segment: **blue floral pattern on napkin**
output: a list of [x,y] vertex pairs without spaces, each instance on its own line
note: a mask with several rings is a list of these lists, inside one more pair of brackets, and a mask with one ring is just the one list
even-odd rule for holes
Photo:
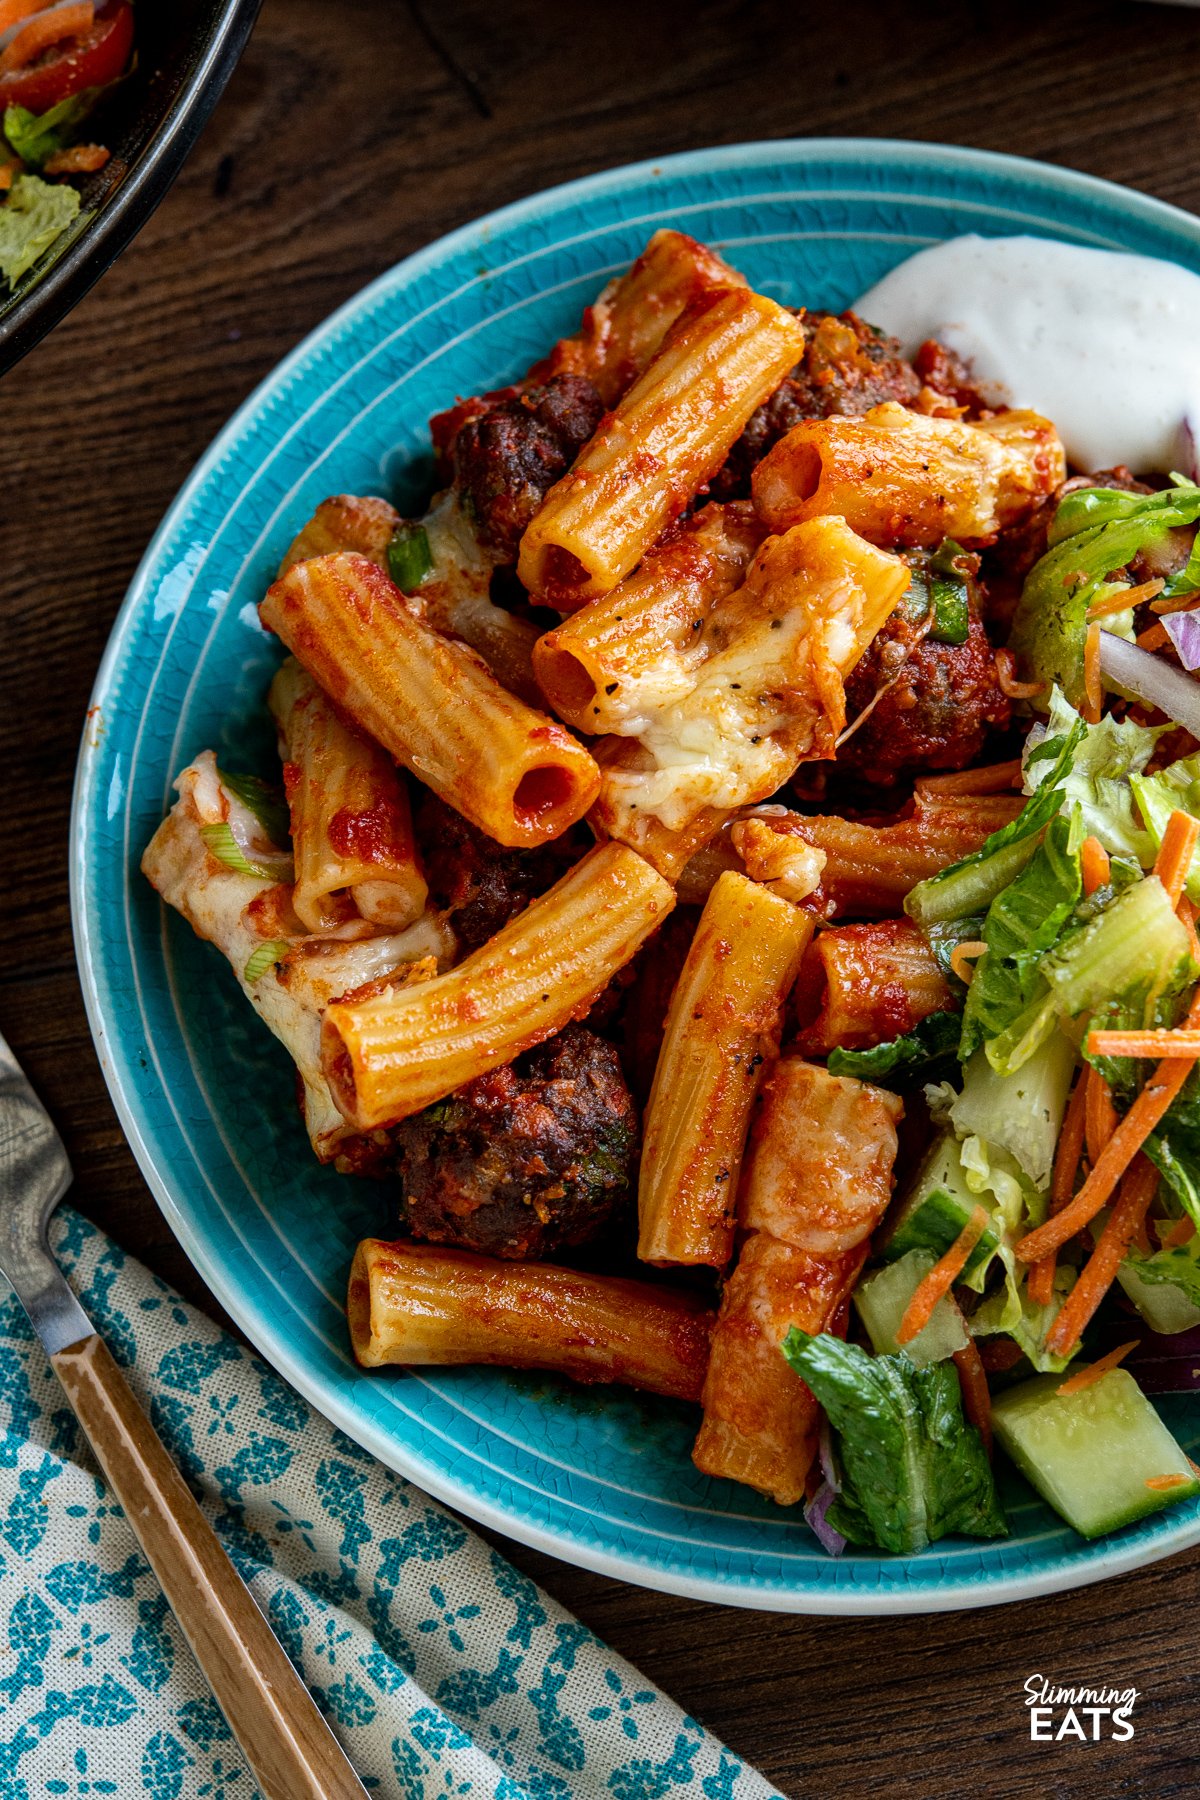
[[[682,1793],[708,1800],[772,1800],[774,1789],[462,1524],[327,1423],[266,1366],[74,1213],[63,1208],[51,1229],[55,1253],[372,1794],[397,1800],[468,1794],[478,1800],[653,1800]],[[150,1795],[155,1800],[254,1800],[254,1783],[122,1514],[98,1476],[66,1400],[15,1296],[0,1289],[0,1644],[0,1800]]]

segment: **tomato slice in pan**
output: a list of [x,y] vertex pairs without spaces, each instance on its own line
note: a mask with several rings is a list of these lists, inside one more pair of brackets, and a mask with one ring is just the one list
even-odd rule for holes
[[91,29],[81,37],[51,46],[35,63],[0,76],[0,110],[9,105],[20,105],[38,116],[63,100],[86,89],[102,87],[117,79],[125,70],[133,48],[134,20],[130,0],[99,0]]

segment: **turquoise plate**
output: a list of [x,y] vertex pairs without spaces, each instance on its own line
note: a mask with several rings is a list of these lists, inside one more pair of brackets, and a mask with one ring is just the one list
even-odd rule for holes
[[[100,670],[81,754],[72,835],[73,906],[79,963],[100,1059],[129,1140],[170,1224],[208,1284],[266,1357],[329,1418],[384,1461],[468,1515],[565,1559],[644,1584],[721,1602],[823,1613],[886,1613],[995,1603],[1079,1584],[1155,1559],[1200,1540],[1200,1508],[1185,1505],[1095,1544],[1082,1541],[1011,1480],[1011,1538],[998,1544],[946,1541],[912,1560],[854,1553],[834,1562],[819,1550],[800,1516],[697,1473],[688,1456],[696,1418],[686,1408],[625,1392],[576,1389],[553,1378],[478,1369],[362,1375],[349,1357],[341,1297],[357,1238],[390,1231],[386,1194],[315,1166],[296,1117],[289,1060],[261,1028],[219,957],[163,909],[136,869],[141,850],[169,804],[174,776],[204,746],[214,746],[225,766],[253,766],[270,754],[262,700],[277,653],[258,627],[254,608],[292,535],[324,496],[340,491],[409,495],[427,478],[427,418],[454,398],[513,380],[577,319],[598,288],[668,222],[718,246],[760,289],[785,302],[840,309],[911,251],[954,234],[1028,232],[1168,258],[1200,271],[1200,223],[1169,207],[1059,168],[901,141],[768,142],[667,158],[557,188],[461,229],[385,274],[320,327],[266,380],[221,433],[172,506],[135,577]],[[1195,1404],[1175,1399],[1163,1411],[1191,1449],[1200,1439]]]

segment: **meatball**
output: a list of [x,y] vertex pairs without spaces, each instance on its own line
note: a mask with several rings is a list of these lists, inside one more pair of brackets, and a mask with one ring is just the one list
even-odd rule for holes
[[911,402],[922,386],[912,367],[899,355],[899,343],[849,312],[842,315],[810,313],[802,315],[808,332],[803,360],[753,415],[709,489],[713,497],[722,500],[748,495],[753,468],[778,440],[802,420],[863,413],[886,401]]
[[478,948],[549,887],[584,853],[575,831],[533,849],[510,849],[499,844],[432,793],[424,791],[416,811],[415,830],[433,907],[449,912],[460,946],[467,951]]
[[[846,683],[847,715],[851,720],[865,709],[882,687],[886,690],[863,724],[838,751],[838,764],[855,768],[870,782],[890,784],[902,775],[963,768],[979,756],[990,728],[1006,727],[1011,718],[1011,704],[999,685],[993,648],[982,622],[979,590],[974,578],[979,559],[964,555],[956,559],[956,567],[967,574],[968,635],[962,644],[942,643],[929,636],[924,594],[906,597],[866,651]],[[925,574],[929,559],[916,553],[909,558],[915,574]]]
[[515,1061],[471,1082],[394,1130],[404,1218],[416,1237],[504,1258],[540,1258],[593,1240],[630,1193],[637,1161],[639,1120],[614,1047],[583,1027],[575,1024]]
[[594,385],[582,376],[566,374],[552,377],[546,384],[499,398],[486,409],[467,418],[453,438],[452,452],[457,481],[474,512],[482,541],[505,562],[515,561],[521,536],[552,485],[569,469],[581,448],[593,434],[605,409]]

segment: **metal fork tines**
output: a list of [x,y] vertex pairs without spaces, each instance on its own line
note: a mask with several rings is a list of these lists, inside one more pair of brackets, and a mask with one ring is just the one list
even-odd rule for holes
[[47,1235],[48,1220],[72,1183],[72,1172],[66,1151],[56,1128],[36,1096],[4,1037],[0,1034],[0,1269],[9,1279],[50,1356],[90,1335],[93,1328],[48,1250]]

